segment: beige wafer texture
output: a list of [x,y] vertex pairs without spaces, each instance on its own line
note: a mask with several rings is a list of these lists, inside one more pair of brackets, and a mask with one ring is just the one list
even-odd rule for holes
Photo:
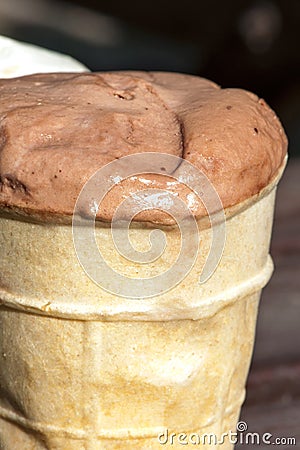
[[[198,277],[209,247],[209,230],[202,230],[203,248],[193,269],[184,282],[163,296],[146,300],[133,300],[116,298],[98,288],[82,271],[74,251],[70,226],[37,224],[2,218],[0,235],[2,252],[1,267],[1,379],[1,450],[20,448],[25,450],[42,449],[160,449],[157,435],[167,429],[171,432],[216,433],[217,436],[234,428],[244,396],[244,388],[252,351],[258,302],[261,289],[272,273],[272,264],[268,255],[275,189],[228,220],[226,245],[221,262],[211,279],[203,285],[198,285]],[[97,228],[97,234],[101,242],[108,232],[108,228]],[[135,239],[144,238],[143,231],[137,229]],[[206,447],[231,449],[231,444]],[[175,443],[169,448],[183,448]],[[112,257],[109,263],[116,264]]]

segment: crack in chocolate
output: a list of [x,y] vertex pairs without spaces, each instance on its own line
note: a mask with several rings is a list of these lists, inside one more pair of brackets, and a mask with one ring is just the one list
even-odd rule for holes
[[0,189],[1,193],[6,188],[10,189],[14,191],[17,191],[23,194],[30,195],[30,193],[26,185],[16,178],[9,175],[4,175],[0,177]]
[[174,119],[174,121],[177,125],[178,129],[178,133],[180,141],[180,153],[179,157],[184,158],[185,148],[185,144],[184,140],[185,136],[183,123],[179,116],[175,111],[171,109],[154,88],[152,85],[150,85],[146,84],[146,89],[157,98],[162,106]]
[[0,151],[4,148],[8,140],[8,134],[6,126],[2,125],[1,124],[0,131]]

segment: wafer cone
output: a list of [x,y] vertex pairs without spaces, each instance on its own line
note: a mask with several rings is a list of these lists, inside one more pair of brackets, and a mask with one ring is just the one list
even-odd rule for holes
[[[37,223],[3,214],[0,220],[0,243],[1,249],[0,370],[0,449],[5,450],[68,450],[99,449],[146,450],[165,448],[182,449],[178,434],[186,432],[187,440],[212,433],[220,440],[222,433],[234,431],[245,395],[245,385],[253,347],[257,311],[261,290],[269,279],[273,269],[269,251],[275,192],[280,173],[259,195],[227,211],[226,244],[220,263],[212,277],[204,284],[199,285],[199,276],[209,250],[210,228],[201,230],[201,250],[192,271],[178,286],[159,297],[139,300],[121,299],[102,290],[86,276],[76,257],[70,224]],[[98,226],[95,232],[105,251],[109,228]],[[224,444],[202,444],[203,449],[233,449],[233,444],[226,438]],[[133,230],[133,240],[145,239],[143,225]],[[175,243],[180,238],[177,230],[171,230],[168,237]],[[109,251],[106,255],[110,265],[119,264]],[[159,270],[166,269],[162,260]]]

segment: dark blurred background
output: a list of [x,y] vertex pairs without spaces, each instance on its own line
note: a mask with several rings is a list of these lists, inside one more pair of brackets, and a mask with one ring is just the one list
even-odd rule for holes
[[148,70],[168,70],[196,74],[212,79],[224,87],[232,86],[246,88],[265,98],[279,115],[287,131],[290,142],[290,155],[300,155],[300,59],[299,54],[300,32],[300,0],[188,0],[176,2],[170,0],[134,1],[75,0],[71,1],[45,0],[0,0],[0,34],[71,55],[85,64],[92,70],[143,69]]

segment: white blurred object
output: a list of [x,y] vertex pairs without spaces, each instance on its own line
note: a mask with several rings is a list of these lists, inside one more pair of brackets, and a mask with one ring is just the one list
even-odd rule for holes
[[82,72],[89,71],[89,69],[81,63],[67,55],[60,54],[56,52],[33,45],[21,42],[2,36],[0,36],[0,78],[5,78],[16,77],[34,73],[49,72]]

